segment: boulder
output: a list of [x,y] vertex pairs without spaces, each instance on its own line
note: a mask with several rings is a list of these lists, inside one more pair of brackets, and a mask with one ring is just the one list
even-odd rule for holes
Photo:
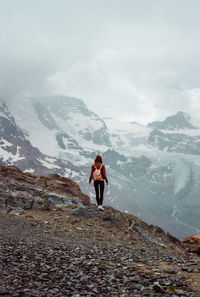
[[195,254],[200,255],[200,234],[195,234],[197,235],[190,236],[186,238],[183,238],[181,241],[188,250],[188,251],[192,253],[197,253]]
[[87,206],[80,206],[74,209],[69,213],[72,215],[74,215],[86,218],[87,219],[91,218],[95,219],[98,215],[98,211],[95,209],[91,207]]
[[53,174],[46,176],[40,176],[35,174],[29,173],[25,173],[20,170],[16,167],[12,166],[0,166],[0,208],[5,211],[9,213],[23,213],[23,210],[32,209],[43,209],[48,210],[54,205],[64,206],[69,205],[90,205],[90,200],[89,196],[81,192],[80,187],[73,181],[67,178],[61,176],[57,174]]

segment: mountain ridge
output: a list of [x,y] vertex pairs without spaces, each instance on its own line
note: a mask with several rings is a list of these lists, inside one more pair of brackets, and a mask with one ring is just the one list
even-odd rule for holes
[[[97,207],[89,202],[89,197],[81,192],[79,186],[73,181],[59,175],[39,176],[32,173],[23,173],[17,168],[12,166],[8,167],[0,166],[0,182],[4,181],[4,189],[0,188],[7,196],[0,195],[0,244],[1,248],[0,259],[2,274],[0,285],[0,294],[7,296],[18,296],[23,295],[28,296],[57,296],[61,295],[68,296],[117,296],[124,294],[128,296],[136,295],[147,296],[171,296],[175,294],[179,296],[198,296],[200,289],[197,281],[200,271],[199,266],[200,260],[193,255],[186,252],[183,244],[177,239],[166,233],[159,227],[147,224],[131,214],[123,213],[105,205],[105,212],[98,211]],[[34,199],[31,203],[31,194]]]

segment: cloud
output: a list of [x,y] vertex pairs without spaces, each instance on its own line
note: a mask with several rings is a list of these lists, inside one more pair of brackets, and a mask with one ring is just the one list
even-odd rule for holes
[[51,0],[42,0],[38,2],[21,0],[17,1],[9,0],[0,3],[0,97],[15,99],[26,96],[40,96],[57,93],[83,98],[90,108],[101,116],[109,116],[124,120],[146,122],[162,119],[166,116],[181,110],[197,115],[197,109],[199,105],[200,45],[198,37],[200,20],[198,14],[200,3],[195,0],[188,1],[184,0],[154,1],[121,0],[100,1],[82,0],[69,1],[60,0],[59,4]]
[[[187,36],[183,36],[179,30],[176,31],[171,28],[164,26],[157,29],[152,26],[149,30],[145,24],[136,28],[132,25],[116,28],[108,26],[108,30],[110,35],[108,47],[103,46],[100,52],[86,60],[77,62],[67,69],[58,72],[49,78],[50,84],[56,91],[74,96],[83,97],[92,109],[101,115],[117,117],[116,118],[137,120],[143,122],[147,122],[156,119],[160,119],[179,110],[191,111],[194,114],[196,110],[192,108],[190,92],[187,92],[187,88],[192,89],[198,82],[198,73],[197,64],[200,58],[198,52],[194,53],[194,49],[191,44],[185,45],[184,43]],[[115,35],[117,31],[118,37],[117,41]],[[195,44],[195,50],[199,46]],[[134,38],[130,39],[131,33]],[[169,38],[163,36],[163,34]]]
[[189,109],[194,112],[195,112],[195,114],[199,116],[200,102],[200,88],[193,88],[195,89],[191,89],[184,91],[184,96],[185,94],[186,98],[189,98],[190,99],[189,104]]

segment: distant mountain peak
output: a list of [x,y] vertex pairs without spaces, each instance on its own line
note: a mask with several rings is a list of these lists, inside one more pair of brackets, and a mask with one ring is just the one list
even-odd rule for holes
[[182,111],[178,111],[175,115],[169,116],[163,121],[156,121],[148,124],[148,128],[149,127],[157,129],[169,130],[186,129],[196,129],[198,128],[191,124],[191,121],[192,117],[188,114]]
[[191,119],[191,116],[189,114],[182,111],[178,111],[174,116],[175,118],[175,116],[180,118],[181,117],[188,121],[192,120]]
[[186,117],[192,117],[187,113],[186,113],[183,111],[179,111],[175,114],[178,115],[182,115]]

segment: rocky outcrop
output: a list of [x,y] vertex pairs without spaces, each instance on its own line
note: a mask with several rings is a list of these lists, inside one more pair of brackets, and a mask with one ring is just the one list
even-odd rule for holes
[[200,256],[200,234],[195,234],[197,235],[190,236],[181,240],[184,245],[188,250],[189,252],[194,253],[195,253]]
[[139,236],[152,243],[165,247],[173,246],[175,248],[182,248],[180,241],[169,235],[168,235],[159,227],[147,224],[135,216],[124,212],[121,212],[109,206],[105,206],[105,212],[98,211],[96,206],[90,203],[90,198],[86,194],[82,193],[77,183],[70,179],[61,176],[57,174],[50,174],[47,176],[40,176],[29,172],[25,173],[13,166],[0,166],[0,208],[2,212],[13,214],[22,214],[27,210],[39,209],[48,210],[52,210],[55,206],[60,208],[67,207],[67,211],[70,216],[74,216],[86,219],[91,219],[97,221],[106,223],[113,227],[122,228],[128,232],[136,232]]
[[75,182],[70,179],[61,176],[57,174],[51,174],[47,176],[41,176],[31,173],[24,173],[17,168],[13,166],[0,166],[0,208],[5,212],[10,213],[22,213],[28,209],[50,209],[54,205],[64,206],[69,205],[86,205],[90,203],[90,199],[87,195],[82,193],[79,187]]

